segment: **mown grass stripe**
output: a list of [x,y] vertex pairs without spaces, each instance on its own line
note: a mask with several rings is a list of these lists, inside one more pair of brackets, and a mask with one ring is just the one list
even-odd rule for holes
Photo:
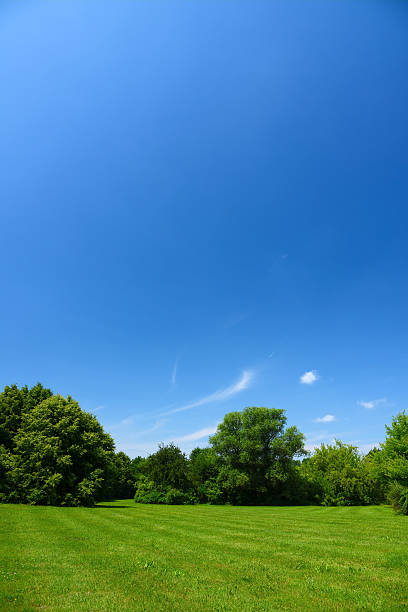
[[132,501],[118,502],[107,507],[90,508],[46,508],[19,506],[0,506],[0,544],[3,561],[3,573],[0,577],[0,609],[103,610],[309,610],[319,607],[325,610],[406,610],[408,598],[407,568],[408,520],[392,514],[389,508],[300,508],[170,507],[134,505]]

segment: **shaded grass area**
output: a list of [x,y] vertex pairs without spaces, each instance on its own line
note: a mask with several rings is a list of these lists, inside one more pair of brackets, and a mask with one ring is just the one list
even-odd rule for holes
[[130,610],[135,611],[202,610],[216,611],[309,610],[408,610],[408,518],[394,515],[387,507],[333,508],[305,507],[154,506],[134,504],[130,499],[104,503],[95,508],[64,508],[0,505],[0,610]]

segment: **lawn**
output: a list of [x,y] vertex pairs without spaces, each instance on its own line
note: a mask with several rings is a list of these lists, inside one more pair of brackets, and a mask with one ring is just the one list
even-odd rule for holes
[[235,610],[239,611],[284,610],[408,610],[408,517],[395,516],[389,507],[328,508],[310,507],[149,506],[121,500],[92,508],[64,508],[0,505],[0,610],[94,610],[117,611]]

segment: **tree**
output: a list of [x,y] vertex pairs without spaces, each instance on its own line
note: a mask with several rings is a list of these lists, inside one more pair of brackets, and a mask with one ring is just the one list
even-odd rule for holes
[[377,502],[378,488],[371,472],[369,460],[363,459],[359,454],[357,447],[336,440],[334,445],[321,445],[310,458],[303,461],[300,467],[300,472],[309,485],[310,500],[327,506],[362,505]]
[[144,466],[146,461],[146,458],[139,456],[137,456],[131,460],[131,467],[130,465],[131,475],[133,480],[135,483],[138,479],[143,473]]
[[215,451],[213,448],[203,448],[197,447],[191,451],[189,459],[190,467],[190,478],[193,484],[197,486],[207,481],[208,480],[217,476],[219,469],[219,460]]
[[6,468],[7,491],[9,500],[32,504],[63,505],[92,505],[101,491],[114,448],[113,440],[103,429],[94,416],[81,410],[78,404],[69,395],[65,400],[62,396],[54,395],[22,413],[20,428],[14,438],[14,451],[2,460]]
[[120,451],[112,455],[107,470],[106,480],[105,481],[101,493],[102,496],[107,499],[125,499],[133,497],[135,493],[136,483],[136,479],[131,460],[124,452]]
[[150,455],[145,463],[144,470],[148,477],[153,481],[155,485],[176,488],[174,489],[185,490],[188,485],[188,464],[186,456],[178,447],[172,443],[167,445],[160,444],[157,452]]
[[202,503],[223,503],[223,495],[221,490],[217,483],[217,478],[219,474],[220,466],[219,459],[213,448],[204,448],[196,447],[191,453],[189,459],[189,471],[191,483],[196,493],[198,500]]
[[190,498],[187,492],[190,486],[189,477],[189,468],[187,459],[185,455],[178,447],[172,443],[168,445],[160,444],[157,452],[149,456],[143,465],[143,471],[144,475],[140,476],[137,482],[135,497],[135,502],[146,503],[165,503],[176,504],[189,502]]
[[386,430],[387,434],[385,442],[381,445],[381,451],[377,453],[374,458],[375,468],[377,476],[388,492],[388,499],[391,503],[396,511],[408,515],[408,415],[403,411],[393,418],[392,423],[390,427],[386,426]]
[[20,427],[23,414],[32,409],[37,405],[46,399],[52,396],[52,391],[43,387],[40,382],[30,389],[26,385],[20,389],[16,385],[6,386],[0,395],[0,446],[2,445],[7,449],[12,449],[14,445],[14,438]]
[[221,466],[217,480],[227,499],[233,503],[276,503],[286,498],[285,483],[289,481],[295,469],[294,458],[306,454],[304,447],[304,435],[295,427],[290,427],[285,430],[286,420],[283,410],[260,407],[247,407],[241,412],[233,412],[226,415],[222,423],[218,425],[217,432],[209,438],[212,447],[219,458]]

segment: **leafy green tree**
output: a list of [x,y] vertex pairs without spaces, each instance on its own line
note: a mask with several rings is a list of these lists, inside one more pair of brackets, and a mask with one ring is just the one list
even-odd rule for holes
[[217,476],[219,471],[219,460],[215,451],[213,448],[202,448],[198,447],[192,450],[189,459],[189,463],[190,479],[195,486],[202,484],[208,480]]
[[363,505],[375,502],[378,494],[375,480],[370,468],[370,463],[360,456],[357,447],[336,440],[334,445],[328,445],[322,444],[309,459],[304,460],[300,468],[301,473],[309,484],[309,491],[314,492],[311,500],[329,506],[358,505]]
[[52,396],[52,391],[43,387],[40,383],[29,389],[26,385],[20,389],[16,385],[6,386],[0,394],[0,446],[2,445],[7,449],[12,449],[14,445],[14,438],[20,427],[23,414],[33,408],[44,400]]
[[152,454],[148,457],[144,466],[144,470],[147,476],[152,480],[155,485],[169,487],[183,491],[188,487],[188,462],[186,456],[178,447],[172,443],[167,445],[160,444],[157,452]]
[[153,481],[155,485],[167,487],[172,487],[181,491],[185,490],[188,485],[188,464],[186,456],[178,447],[173,444],[159,444],[159,450],[148,457],[144,466],[144,470],[147,476]]
[[114,454],[114,459],[117,469],[117,479],[116,498],[129,498],[134,496],[135,490],[135,479],[133,473],[131,459],[123,452],[121,451]]
[[196,447],[191,453],[189,459],[189,471],[191,483],[196,493],[198,500],[202,503],[223,503],[223,494],[217,483],[217,479],[220,469],[220,462],[218,457],[213,448],[204,448]]
[[132,464],[132,460],[122,451],[112,454],[108,467],[107,466],[106,478],[100,495],[107,499],[121,499],[130,498],[134,496],[136,485],[136,478]]
[[387,496],[396,511],[408,515],[408,415],[403,411],[393,418],[391,426],[386,426],[386,430],[387,434],[385,442],[381,445],[381,451],[375,455],[374,459],[376,475],[388,492]]
[[144,473],[144,466],[146,462],[146,458],[139,456],[136,457],[132,459],[131,458],[131,463],[130,468],[133,481],[136,482],[140,476]]
[[14,452],[2,460],[6,464],[7,498],[24,503],[59,505],[92,505],[101,491],[114,448],[113,440],[103,429],[94,416],[81,410],[78,403],[68,396],[65,400],[62,396],[56,395],[50,397],[23,413],[20,428],[14,438]]
[[188,461],[185,455],[178,447],[171,443],[168,445],[160,444],[157,452],[150,455],[143,464],[143,474],[138,478],[136,488],[135,501],[142,503],[164,503],[169,504],[188,503],[192,501],[189,491],[190,487]]
[[218,484],[225,494],[227,500],[233,503],[278,503],[286,498],[286,484],[291,478],[295,469],[294,458],[306,454],[304,447],[304,436],[295,426],[285,429],[286,419],[283,410],[260,407],[247,407],[241,412],[233,412],[226,415],[222,423],[218,425],[217,432],[209,438],[212,447],[219,458],[221,466],[217,479]]

